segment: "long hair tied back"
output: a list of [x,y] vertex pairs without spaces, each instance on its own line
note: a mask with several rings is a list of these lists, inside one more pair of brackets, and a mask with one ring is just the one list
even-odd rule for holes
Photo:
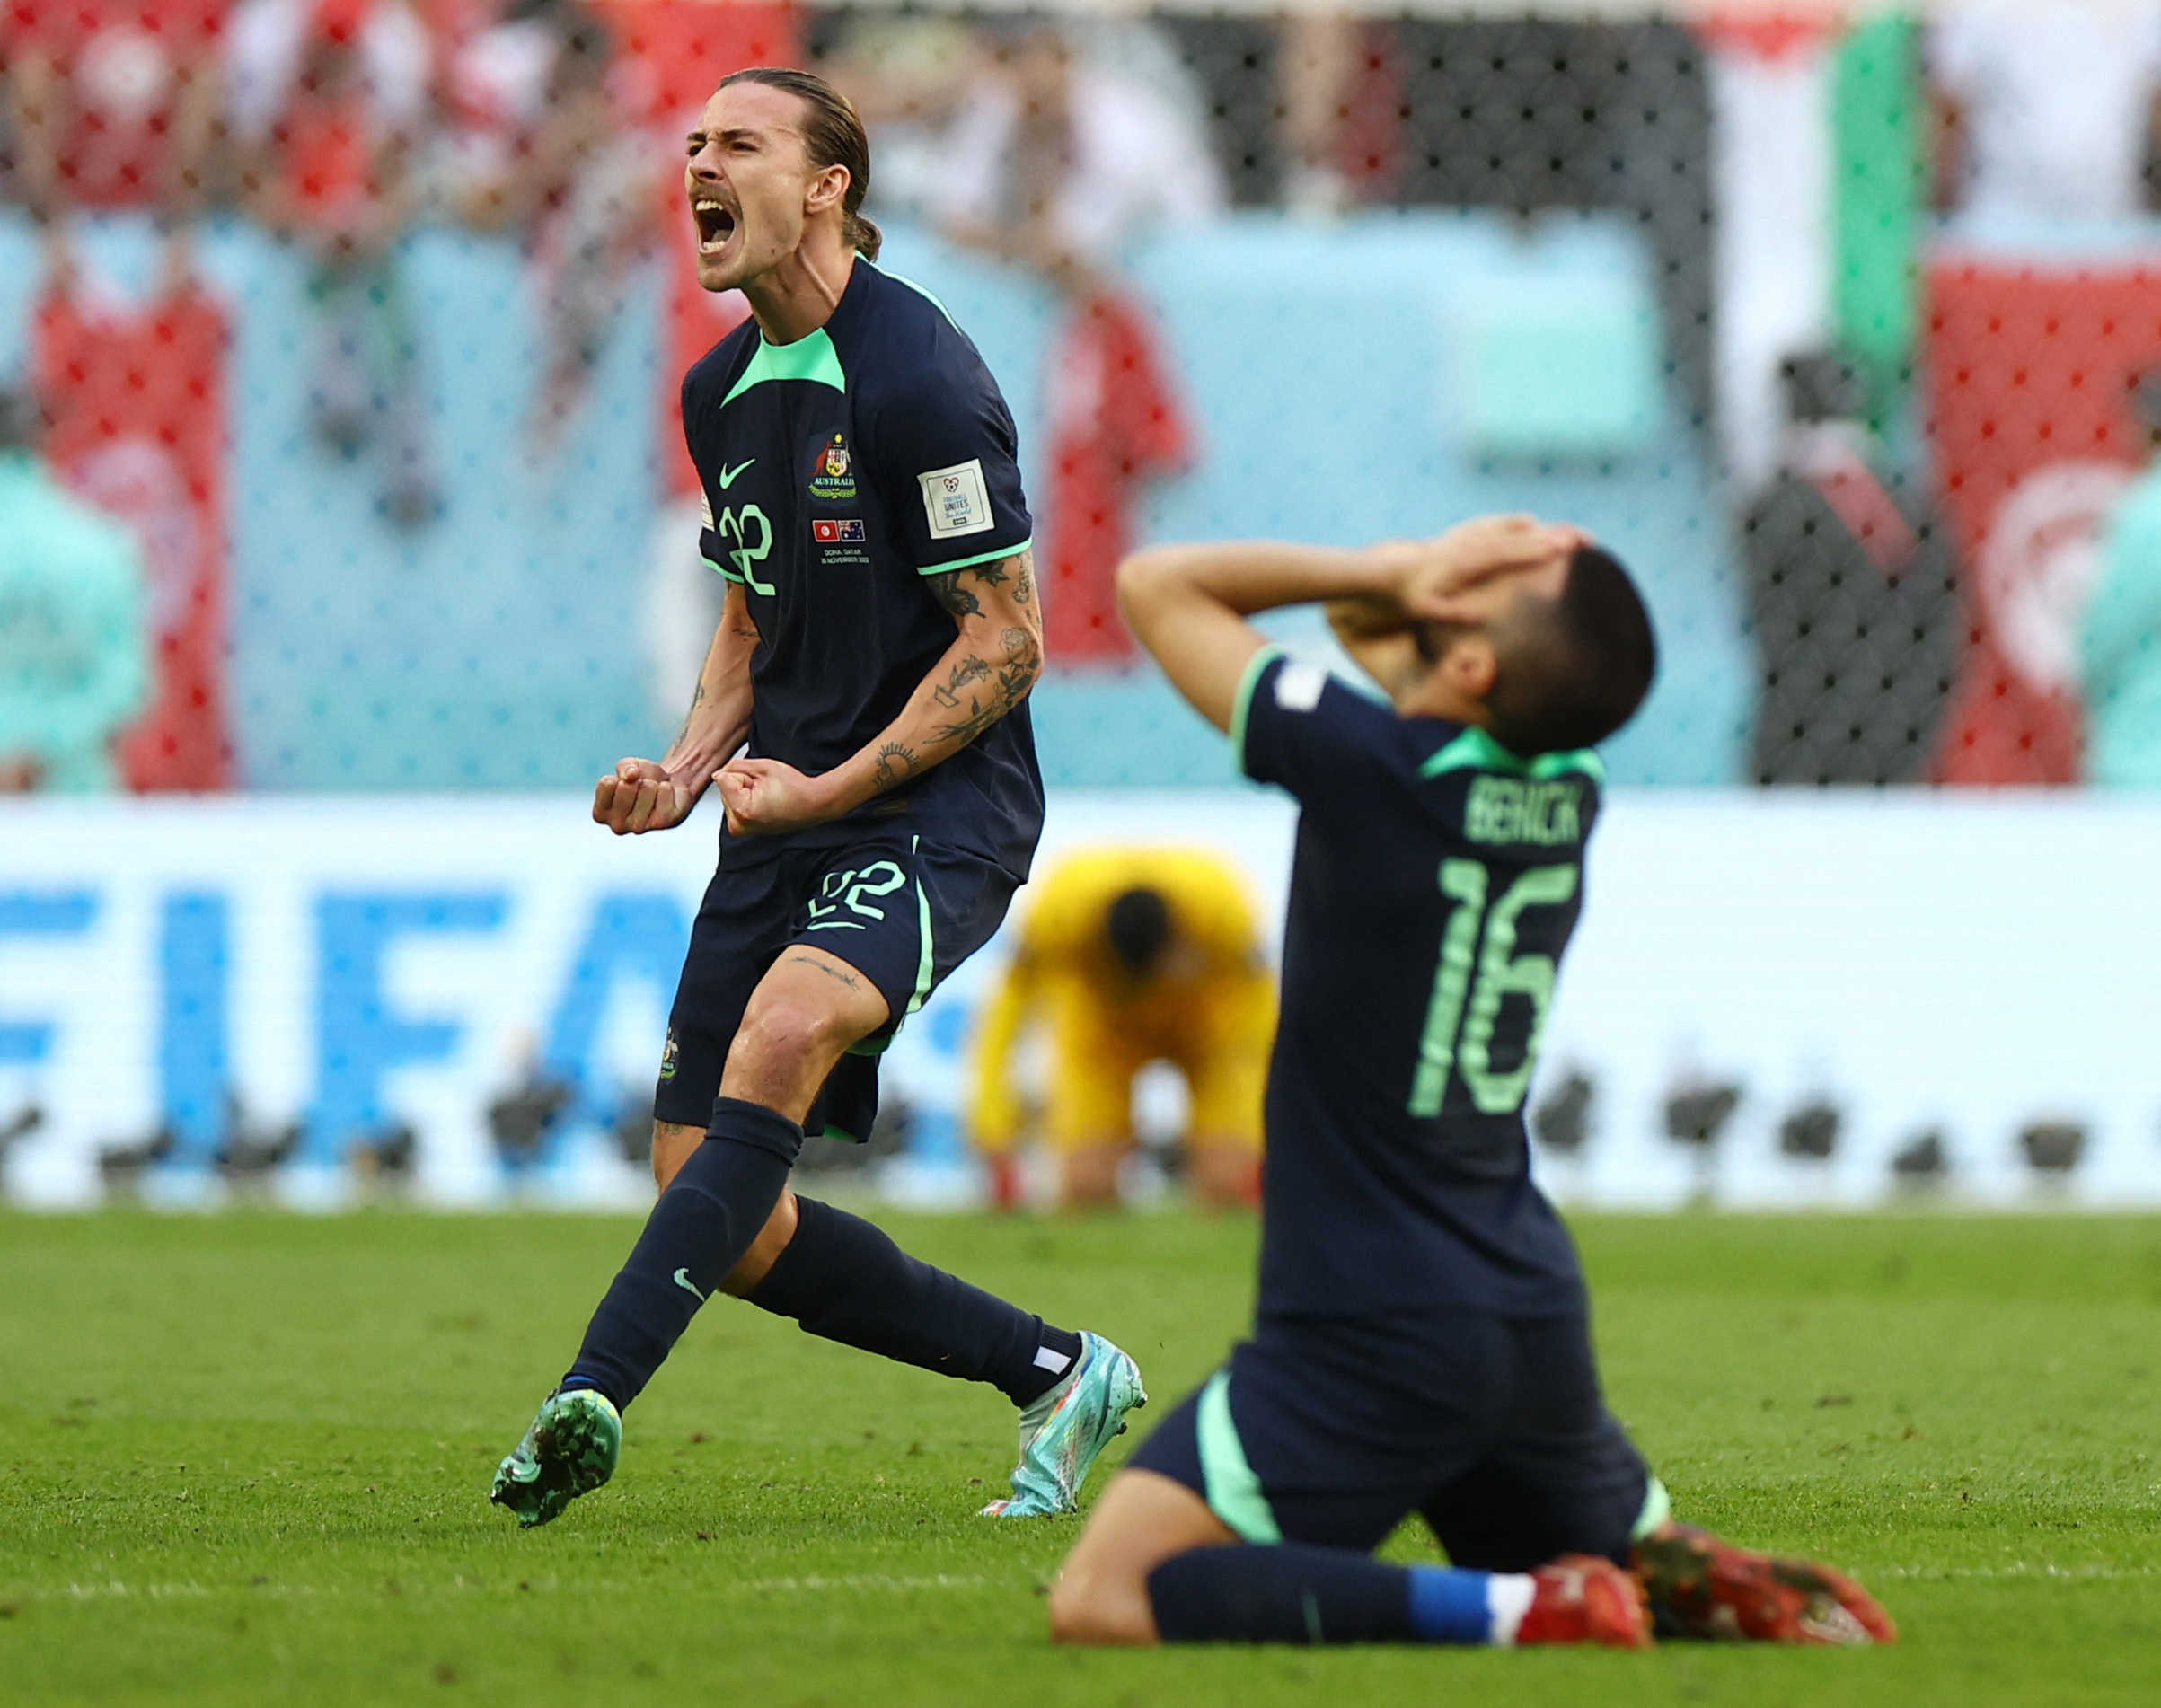
[[787,67],[750,67],[732,73],[721,81],[721,88],[747,82],[760,84],[795,96],[805,108],[801,129],[812,165],[820,169],[837,165],[846,170],[851,180],[843,197],[844,233],[851,246],[875,261],[883,240],[878,225],[860,212],[870,181],[869,147],[866,130],[851,102],[833,85],[815,74]]

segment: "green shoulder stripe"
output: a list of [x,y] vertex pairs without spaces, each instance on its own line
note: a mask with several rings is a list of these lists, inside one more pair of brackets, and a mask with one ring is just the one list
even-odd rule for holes
[[859,251],[859,260],[889,280],[907,287],[928,300],[956,330],[959,330],[948,308],[937,295],[916,281],[890,270]]
[[1468,727],[1419,766],[1419,776],[1429,779],[1456,770],[1471,769],[1495,771],[1541,780],[1578,773],[1602,786],[1605,779],[1604,765],[1593,750],[1586,749],[1541,754],[1528,761],[1499,744],[1482,727]]

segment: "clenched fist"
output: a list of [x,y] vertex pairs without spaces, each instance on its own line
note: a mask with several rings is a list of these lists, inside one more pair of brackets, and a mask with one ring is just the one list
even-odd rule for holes
[[619,836],[673,828],[689,815],[702,789],[675,779],[657,762],[636,758],[620,760],[614,773],[597,780],[592,818]]
[[739,836],[777,833],[807,827],[840,815],[844,807],[834,801],[823,781],[774,759],[738,758],[715,773],[714,780],[720,790],[729,831]]

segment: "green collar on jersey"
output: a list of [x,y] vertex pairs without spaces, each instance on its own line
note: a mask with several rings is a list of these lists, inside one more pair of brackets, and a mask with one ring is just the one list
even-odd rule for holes
[[1579,772],[1600,785],[1605,781],[1604,765],[1594,752],[1589,749],[1545,753],[1527,760],[1502,746],[1483,727],[1469,726],[1433,754],[1418,768],[1421,779],[1431,779],[1460,769],[1475,769],[1543,779]]
[[744,372],[723,400],[722,409],[755,386],[769,382],[794,381],[822,384],[843,392],[847,390],[845,375],[833,342],[822,326],[801,339],[782,346],[767,342],[761,333],[755,353]]

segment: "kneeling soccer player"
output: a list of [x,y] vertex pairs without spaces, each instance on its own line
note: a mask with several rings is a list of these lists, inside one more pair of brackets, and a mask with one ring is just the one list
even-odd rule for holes
[[1217,1206],[1249,1206],[1258,1200],[1262,1092],[1275,1017],[1275,984],[1241,876],[1214,854],[1176,848],[1107,846],[1071,854],[1036,883],[1016,953],[981,1020],[975,1043],[970,1136],[992,1166],[995,1202],[1010,1209],[1021,1199],[1017,1143],[1025,1122],[1012,1068],[1021,1037],[1040,1017],[1054,1043],[1045,1126],[1062,1159],[1062,1196],[1068,1206],[1116,1202],[1121,1164],[1132,1152],[1135,1077],[1151,1061],[1169,1061],[1186,1078],[1192,1117],[1184,1145],[1185,1171],[1195,1201]]
[[[1284,945],[1281,1015],[1267,1088],[1263,1250],[1254,1335],[1147,1440],[1106,1491],[1050,1597],[1053,1634],[1067,1642],[1584,1642],[1640,1648],[1661,1634],[1850,1643],[1893,1641],[1892,1624],[1857,1584],[1823,1566],[1751,1554],[1671,1520],[1665,1493],[1603,1404],[1592,1356],[1584,1289],[1568,1232],[1529,1177],[1522,1108],[1559,957],[1580,911],[1583,847],[1598,810],[1600,762],[1587,749],[1626,723],[1651,684],[1656,648],[1646,612],[1623,568],[1575,530],[1495,516],[1429,541],[1344,552],[1264,543],[1162,549],[1139,554],[1120,573],[1127,619],[1185,696],[1230,737],[1247,775],[1289,788],[1301,806]],[[1339,636],[1393,700],[1392,711],[1266,645],[1248,614],[1324,600]],[[1455,1563],[1451,1568],[1384,1563],[1370,1552],[1416,1510]]]

